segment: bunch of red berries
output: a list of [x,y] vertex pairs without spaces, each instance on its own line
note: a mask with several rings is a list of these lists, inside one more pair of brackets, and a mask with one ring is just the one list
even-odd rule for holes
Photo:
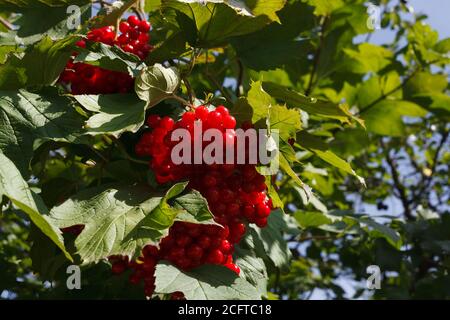
[[153,294],[155,287],[155,278],[154,276],[155,268],[160,256],[159,251],[155,246],[147,245],[142,249],[142,256],[135,261],[129,261],[128,256],[112,256],[108,258],[112,265],[112,272],[115,274],[121,274],[129,268],[133,270],[133,272],[129,278],[129,282],[136,285],[143,281],[144,283],[144,292],[146,296],[150,296]]
[[[60,77],[60,81],[66,84],[70,84],[71,94],[97,94],[120,93],[129,92],[133,87],[133,78],[126,73],[102,69],[102,68],[83,63],[74,63],[72,59],[67,65]],[[150,37],[149,33],[151,26],[149,22],[144,20],[140,20],[135,16],[130,16],[126,21],[122,21],[119,26],[120,36],[116,38],[114,27],[110,26],[94,29],[88,32],[87,37],[87,42],[99,42],[113,46],[117,45],[127,52],[133,53],[143,60],[147,57],[152,48],[149,43]],[[79,47],[86,48],[86,40],[80,40],[75,44]]]
[[[150,166],[155,173],[156,179],[160,184],[182,180],[189,180],[189,188],[197,190],[207,199],[211,211],[214,215],[215,221],[221,225],[205,225],[177,222],[170,228],[169,233],[161,242],[159,251],[152,246],[152,258],[169,260],[181,269],[186,270],[205,264],[212,264],[223,265],[239,274],[239,267],[234,264],[232,255],[234,251],[234,245],[240,241],[246,230],[245,222],[254,223],[260,227],[265,227],[272,208],[272,202],[266,194],[265,178],[257,172],[255,164],[183,164],[175,165],[171,159],[171,152],[176,142],[171,141],[171,133],[178,128],[183,128],[193,133],[195,122],[202,122],[202,130],[214,128],[221,131],[224,143],[224,149],[236,147],[235,136],[236,121],[226,108],[222,106],[217,107],[214,111],[209,111],[205,106],[196,107],[195,112],[185,112],[180,120],[176,122],[169,117],[149,116],[147,123],[151,130],[143,135],[136,147],[136,153],[140,156],[151,156]],[[154,279],[153,268],[144,267],[148,249],[144,249],[143,256],[136,262],[127,263],[134,271],[129,280],[134,283],[144,280],[147,295],[152,292],[151,279]],[[120,268],[113,264],[113,268]],[[125,264],[122,259],[120,263]]]

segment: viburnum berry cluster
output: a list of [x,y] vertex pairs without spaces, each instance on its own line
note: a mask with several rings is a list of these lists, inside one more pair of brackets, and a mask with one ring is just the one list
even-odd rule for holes
[[[188,188],[198,190],[206,199],[216,222],[221,225],[206,225],[181,222],[177,222],[169,229],[169,235],[161,241],[159,250],[152,246],[145,247],[141,257],[136,261],[129,262],[125,257],[115,257],[111,259],[114,273],[122,273],[127,266],[134,270],[129,281],[134,284],[144,281],[146,295],[150,296],[154,289],[154,267],[158,259],[169,260],[183,270],[188,270],[204,264],[224,265],[239,275],[240,269],[233,261],[234,246],[241,240],[246,231],[246,223],[254,223],[260,227],[265,227],[273,206],[266,192],[265,177],[258,173],[255,164],[183,164],[175,165],[171,158],[171,152],[176,142],[171,141],[171,133],[178,128],[183,128],[192,132],[196,121],[201,122],[203,130],[214,128],[222,132],[224,149],[236,147],[235,138],[236,120],[223,105],[211,111],[205,106],[199,106],[195,110],[184,113],[179,121],[175,121],[169,117],[150,116],[147,120],[150,131],[143,134],[135,149],[138,156],[151,156],[150,167],[154,171],[157,182],[161,184],[183,180],[189,180]],[[250,129],[252,125],[246,124],[243,129]]]
[[[60,82],[70,85],[70,90],[72,94],[97,94],[120,93],[129,92],[133,87],[133,79],[130,75],[126,73],[108,70],[95,66],[84,63],[75,63],[72,58],[67,64],[65,69],[60,76]],[[121,33],[118,38],[113,26],[108,26],[91,30],[88,32],[86,40],[80,40],[75,44],[79,47],[86,48],[86,42],[98,42],[113,46],[118,46],[127,52],[133,53],[143,60],[147,57],[153,47],[149,44],[150,38],[149,33],[151,26],[149,22],[132,15],[128,17],[127,21],[122,21],[119,25],[119,30]]]

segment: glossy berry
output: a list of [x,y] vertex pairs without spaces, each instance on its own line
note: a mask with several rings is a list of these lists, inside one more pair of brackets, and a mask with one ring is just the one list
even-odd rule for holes
[[[186,112],[176,121],[171,118],[152,115],[147,118],[148,131],[144,133],[135,147],[137,155],[151,158],[149,165],[154,174],[158,183],[174,183],[178,181],[189,181],[188,188],[197,190],[207,200],[209,209],[214,214],[214,220],[221,226],[179,222],[175,222],[169,230],[168,236],[161,240],[160,249],[147,245],[137,263],[130,263],[130,267],[133,271],[130,281],[139,283],[143,277],[147,296],[154,291],[154,272],[157,261],[168,260],[182,270],[189,270],[205,264],[223,265],[239,275],[240,269],[233,261],[234,246],[245,236],[248,222],[262,228],[267,225],[267,220],[273,208],[272,202],[267,195],[266,178],[258,173],[255,164],[211,164],[191,165],[187,164],[175,165],[171,160],[171,151],[174,145],[169,139],[174,129],[181,128],[192,130],[194,123],[201,122],[203,130],[211,128],[218,129],[222,134],[225,148],[234,148],[236,120],[223,105],[211,111],[204,106],[197,106],[195,110]],[[243,123],[243,129],[252,128],[252,123]],[[176,298],[179,294],[174,294],[171,298]],[[146,278],[150,279],[147,285]],[[185,296],[180,294],[180,299]]]
[[[83,94],[106,94],[131,92],[133,89],[134,81],[129,74],[105,69],[84,63],[74,63],[72,58],[67,64],[65,70],[60,74],[59,82],[64,83],[73,95]],[[138,56],[140,59],[145,60],[153,47],[149,44],[150,37],[148,33],[150,29],[150,24],[146,21],[142,21],[135,16],[130,16],[126,21],[122,21],[119,25],[119,31],[122,33],[116,38],[114,27],[108,26],[90,30],[86,36],[87,40],[80,40],[75,44],[81,48],[85,48],[88,43],[99,42],[111,46],[117,46],[128,52]],[[75,52],[73,58],[79,53]]]

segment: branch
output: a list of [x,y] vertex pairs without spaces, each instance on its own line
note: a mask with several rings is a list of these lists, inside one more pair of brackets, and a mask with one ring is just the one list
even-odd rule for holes
[[401,183],[399,174],[396,167],[393,159],[390,155],[389,151],[386,146],[382,139],[380,139],[380,143],[386,155],[386,160],[390,168],[394,186],[396,190],[404,208],[404,214],[407,219],[411,221],[415,219],[411,212],[410,203],[407,196],[406,190],[403,184]]
[[6,29],[10,30],[14,30],[14,28],[13,24],[12,24],[4,18],[0,16],[0,22]]
[[405,86],[410,80],[421,68],[416,68],[410,75],[405,78],[403,82],[394,88],[387,92],[366,106],[361,108],[357,114],[354,116],[358,116],[367,111],[373,107],[380,102],[387,98],[387,97]]
[[324,16],[321,26],[319,42],[317,49],[314,55],[314,58],[313,67],[311,71],[308,86],[306,90],[305,91],[305,95],[308,96],[311,92],[313,88],[314,84],[314,79],[319,65],[322,47],[324,42],[326,25],[329,20],[329,16],[325,17]]
[[433,161],[431,165],[431,173],[427,178],[427,180],[424,188],[425,190],[430,186],[432,179],[432,177],[435,172],[437,166],[439,162],[439,155],[446,142],[448,138],[449,134],[450,131],[446,131],[446,132],[442,134],[442,137],[440,142],[437,148],[434,156],[432,161]]
[[238,73],[236,89],[236,96],[239,97],[243,94],[243,89],[242,85],[244,73],[244,68],[241,60],[239,59],[237,59],[238,67]]

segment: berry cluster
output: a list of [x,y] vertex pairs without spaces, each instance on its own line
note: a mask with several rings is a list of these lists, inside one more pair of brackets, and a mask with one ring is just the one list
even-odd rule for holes
[[[151,266],[154,260],[162,259],[169,260],[183,270],[188,270],[206,263],[223,265],[239,274],[239,268],[233,261],[234,245],[240,241],[246,230],[246,222],[254,223],[260,227],[265,227],[272,208],[272,202],[266,194],[265,178],[257,172],[254,164],[205,164],[197,165],[187,164],[175,165],[170,158],[174,144],[171,140],[171,133],[178,128],[184,128],[192,132],[195,121],[201,121],[203,130],[213,128],[218,129],[222,132],[224,141],[224,148],[235,147],[235,135],[236,121],[226,108],[222,106],[217,107],[214,111],[209,111],[205,106],[196,107],[195,112],[186,112],[179,121],[175,122],[171,117],[149,116],[147,123],[151,130],[143,135],[136,147],[136,153],[140,156],[151,156],[150,166],[154,172],[158,183],[172,182],[184,179],[189,180],[189,188],[196,189],[207,199],[211,211],[214,215],[215,221],[222,226],[210,225],[203,225],[180,222],[176,222],[169,230],[169,235],[162,240],[159,250],[152,246],[152,262],[147,264]],[[123,271],[122,265],[127,265],[134,270],[130,278],[130,282],[135,283],[144,280],[147,295],[153,291],[152,281],[154,268],[145,267],[149,249],[144,249],[143,256],[136,261],[128,263],[124,258],[118,262],[114,260],[113,269]]]
[[[67,65],[60,77],[60,82],[70,85],[72,94],[97,94],[120,93],[129,92],[133,86],[133,79],[128,74],[120,72],[102,69],[102,68],[83,63],[74,63],[72,59]],[[87,37],[87,42],[99,42],[113,46],[117,45],[127,52],[133,53],[143,60],[147,57],[152,48],[149,43],[150,37],[149,32],[151,27],[150,23],[144,20],[140,20],[135,16],[130,16],[127,20],[120,23],[119,28],[121,34],[116,38],[114,27],[110,26],[94,29],[88,32]],[[82,48],[86,47],[86,40],[81,40],[76,43],[77,46]]]

